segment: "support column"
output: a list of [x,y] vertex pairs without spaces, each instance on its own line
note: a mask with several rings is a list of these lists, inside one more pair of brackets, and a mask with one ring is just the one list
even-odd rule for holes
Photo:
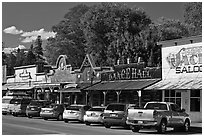
[[119,103],[120,99],[120,97],[121,91],[116,91],[117,95],[117,103]]
[[62,104],[62,92],[60,92],[60,96],[59,99],[60,97],[59,104]]
[[141,90],[136,91],[138,92],[139,102],[139,108],[141,108]]
[[107,91],[103,91],[104,97],[103,105],[105,106],[106,104],[106,97]]
[[77,94],[75,94],[74,99],[74,104],[78,103],[77,102]]
[[88,97],[89,91],[86,91],[86,105],[88,105]]
[[37,97],[37,90],[38,89],[34,88],[34,95],[33,97],[36,101]]

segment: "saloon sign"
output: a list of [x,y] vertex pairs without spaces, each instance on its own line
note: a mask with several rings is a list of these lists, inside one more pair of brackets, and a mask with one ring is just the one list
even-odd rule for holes
[[189,48],[184,47],[182,48],[178,51],[173,53],[169,53],[166,59],[170,67],[170,69],[175,69],[175,73],[177,74],[184,73],[193,73],[202,72],[202,46],[199,46],[195,47],[187,47]]

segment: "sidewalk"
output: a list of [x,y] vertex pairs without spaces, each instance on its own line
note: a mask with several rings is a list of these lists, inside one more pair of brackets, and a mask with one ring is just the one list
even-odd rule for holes
[[202,123],[198,123],[192,122],[190,126],[193,127],[198,127],[202,128]]

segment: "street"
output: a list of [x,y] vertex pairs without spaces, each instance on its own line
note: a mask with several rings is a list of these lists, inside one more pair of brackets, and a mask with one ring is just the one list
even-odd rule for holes
[[[26,117],[14,117],[11,115],[3,115],[2,118],[2,135],[45,135],[43,134],[50,135],[58,134],[65,135],[153,135],[157,134],[156,130],[140,130],[140,132],[139,133],[135,133],[130,130],[119,127],[114,126],[109,129],[107,129],[102,125],[100,125],[94,124],[90,126],[86,126],[85,124],[77,122],[64,123],[63,121],[51,120],[46,120],[46,121],[40,118],[32,118],[30,119]],[[191,131],[187,133],[181,132],[174,132],[173,130],[169,130],[165,133],[168,134],[172,135],[201,134],[203,130],[197,131],[199,130],[191,130]]]

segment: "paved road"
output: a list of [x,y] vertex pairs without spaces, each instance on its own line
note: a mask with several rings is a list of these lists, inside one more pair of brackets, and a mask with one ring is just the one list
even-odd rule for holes
[[[26,117],[14,117],[10,115],[9,115],[4,116],[3,114],[2,119],[2,135],[40,135],[47,134],[52,135],[52,134],[73,135],[137,135],[135,134],[142,135],[147,135],[156,134],[158,133],[153,130],[142,130],[141,129],[139,133],[134,133],[130,130],[125,129],[122,127],[111,127],[111,129],[106,129],[104,126],[100,125],[96,125],[86,126],[85,124],[76,122],[66,123],[62,122],[64,121],[48,120],[46,121],[40,118],[34,118],[30,119]],[[185,134],[201,134],[201,131],[193,131],[189,133],[175,132],[174,132],[170,130],[166,132],[168,133],[166,134]]]

